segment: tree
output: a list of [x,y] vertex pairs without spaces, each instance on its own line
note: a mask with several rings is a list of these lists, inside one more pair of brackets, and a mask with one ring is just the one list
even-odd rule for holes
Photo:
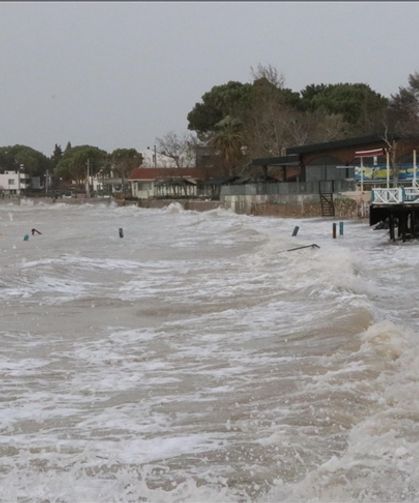
[[126,148],[118,148],[113,151],[110,155],[110,157],[112,168],[122,179],[122,191],[125,192],[125,178],[127,178],[133,169],[140,166],[143,161],[143,155],[133,148],[128,149]]
[[294,143],[293,130],[292,126],[297,124],[298,112],[297,107],[300,99],[299,94],[283,86],[284,82],[283,78],[279,79],[262,77],[253,82],[248,106],[242,113],[243,133],[243,140],[248,148],[249,155],[254,157],[280,155],[287,146]]
[[408,87],[399,87],[399,92],[391,96],[387,112],[387,126],[391,131],[403,134],[410,133],[419,130],[419,73],[416,72],[408,76]]
[[28,146],[18,144],[13,146],[0,147],[0,167],[4,169],[13,170],[19,169],[23,165],[24,172],[32,176],[43,176],[46,170],[50,168],[50,160],[42,153]]
[[174,131],[168,133],[161,138],[156,138],[157,148],[160,154],[164,155],[172,159],[178,168],[188,166],[190,166],[194,157],[194,147],[196,143],[195,137],[191,134],[185,134],[182,136],[178,136]]
[[52,155],[51,156],[51,163],[53,168],[55,168],[60,160],[61,160],[63,156],[63,153],[60,145],[55,144],[54,150]]
[[343,119],[348,125],[346,129],[348,135],[358,135],[375,132],[382,126],[383,117],[388,104],[387,98],[372,90],[368,85],[361,83],[341,83],[337,84],[319,85],[311,84],[301,91],[301,100],[300,109],[305,110],[314,111],[319,110],[331,115],[341,115]]
[[280,89],[284,88],[285,82],[285,78],[283,74],[278,72],[278,70],[270,64],[266,66],[260,63],[259,63],[256,68],[250,67],[252,76],[254,82],[263,79],[271,84],[275,87]]
[[215,86],[208,92],[203,95],[201,103],[196,103],[193,109],[187,114],[188,126],[189,130],[196,131],[199,139],[205,139],[205,133],[214,131],[215,126],[223,119],[228,116],[233,117],[239,117],[241,112],[246,106],[248,102],[251,89],[251,84],[244,84],[234,81],[230,81],[226,84]]
[[62,178],[67,181],[75,180],[80,185],[86,181],[88,169],[90,176],[93,176],[105,165],[107,157],[107,152],[94,146],[82,145],[66,149],[61,159],[58,163],[54,170],[55,175]]
[[208,143],[215,148],[214,149],[220,153],[223,162],[224,174],[231,176],[235,174],[235,168],[238,162],[242,157],[241,147],[243,146],[242,139],[242,125],[240,121],[229,116],[227,116],[215,126],[214,131]]

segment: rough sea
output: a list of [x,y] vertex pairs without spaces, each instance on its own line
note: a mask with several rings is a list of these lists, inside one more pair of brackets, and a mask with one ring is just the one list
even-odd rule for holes
[[[390,243],[386,230],[374,230],[362,221],[344,221],[344,235],[332,238],[332,219],[284,219],[247,216],[220,209],[206,212],[183,211],[177,204],[158,210],[101,205],[37,204],[23,200],[21,205],[4,202],[0,205],[0,497],[2,503],[140,503],[419,502],[419,242]],[[314,244],[320,246],[287,252],[291,248]],[[293,228],[299,225],[298,235],[292,238]],[[32,227],[43,233],[31,236]]]

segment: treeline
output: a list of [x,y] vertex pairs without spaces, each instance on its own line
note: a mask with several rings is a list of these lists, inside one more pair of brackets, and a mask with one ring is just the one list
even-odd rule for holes
[[395,94],[387,98],[363,83],[311,84],[299,92],[287,88],[283,77],[273,67],[259,65],[256,70],[252,69],[253,83],[230,82],[212,87],[193,108],[187,116],[189,130],[194,131],[202,142],[215,148],[222,158],[225,169],[231,172],[241,161],[250,158],[282,155],[287,147],[371,134],[387,135],[389,131],[393,133],[405,133],[419,131],[419,74],[415,73],[408,76],[408,85],[400,88]]
[[138,167],[143,161],[143,155],[133,148],[119,148],[110,153],[95,146],[85,145],[72,147],[70,141],[63,151],[60,145],[55,145],[52,155],[48,157],[42,153],[30,147],[23,145],[0,147],[0,167],[5,170],[16,170],[20,168],[30,175],[44,177],[47,173],[65,182],[75,181],[81,184],[86,178],[87,174],[94,175],[101,173],[105,176],[112,174],[123,179],[127,177],[134,167]]
[[[282,155],[287,147],[371,134],[382,135],[384,140],[389,133],[404,133],[419,132],[419,73],[409,74],[407,84],[389,97],[384,96],[362,83],[310,84],[298,92],[286,87],[284,79],[273,66],[259,65],[256,70],[252,68],[252,83],[232,81],[212,87],[191,110],[187,115],[189,133],[180,137],[175,133],[168,133],[162,138],[156,138],[156,151],[171,159],[179,167],[192,164],[196,145],[207,145],[216,153],[225,172],[232,174],[252,158]],[[87,174],[94,175],[100,172],[105,176],[111,173],[124,179],[132,170],[143,162],[142,154],[135,149],[120,148],[109,153],[95,146],[85,145],[72,147],[69,142],[64,150],[57,144],[49,158],[33,148],[22,145],[0,147],[0,168],[14,170],[23,164],[25,172],[33,176],[43,176],[47,173],[65,181],[74,180],[82,184]]]

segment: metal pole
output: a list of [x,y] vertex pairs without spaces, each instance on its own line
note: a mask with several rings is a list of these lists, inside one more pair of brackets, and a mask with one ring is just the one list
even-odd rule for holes
[[360,161],[361,177],[361,194],[363,191],[363,173],[364,169],[363,164],[363,159],[361,156]]
[[413,173],[412,186],[415,187],[416,187],[416,172],[417,168],[416,163],[416,151],[414,148],[413,153]]
[[390,184],[390,168],[389,153],[387,148],[386,150],[386,179],[387,189],[389,188]]
[[157,149],[155,144],[154,146],[154,168],[158,167],[157,166]]

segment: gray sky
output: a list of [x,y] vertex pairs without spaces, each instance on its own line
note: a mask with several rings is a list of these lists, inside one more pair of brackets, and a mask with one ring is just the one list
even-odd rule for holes
[[0,145],[25,144],[50,155],[56,142],[64,148],[69,140],[74,145],[91,144],[109,151],[119,147],[133,147],[141,150],[171,130],[181,134],[187,131],[187,114],[206,91],[230,80],[248,82],[252,80],[250,68],[259,64],[272,65],[285,76],[286,85],[297,92],[311,83],[364,82],[387,97],[407,83],[408,74],[419,70],[417,51],[419,47],[419,3],[410,2],[64,2],[0,2]]

